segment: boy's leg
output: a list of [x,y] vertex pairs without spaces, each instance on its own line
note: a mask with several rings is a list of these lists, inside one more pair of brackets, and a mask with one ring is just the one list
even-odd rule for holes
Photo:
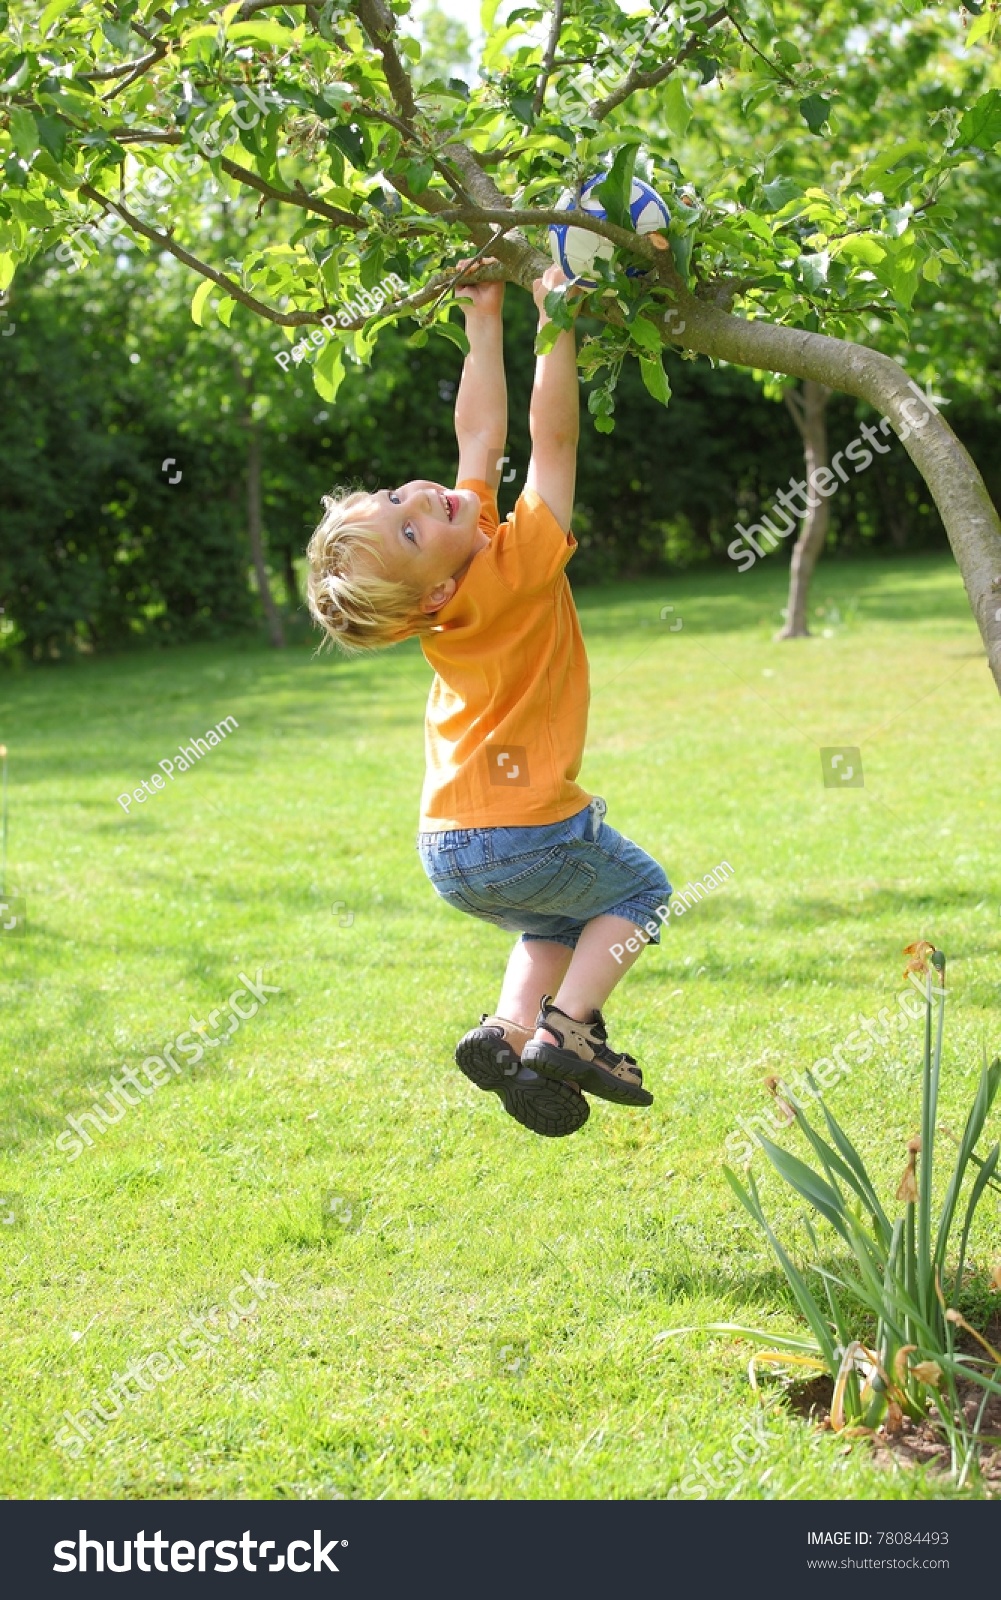
[[647,942],[646,935],[631,921],[614,915],[605,914],[592,919],[584,928],[559,989],[543,989],[544,993],[554,994],[556,1007],[579,1021],[589,1021],[593,1012],[601,1010],[615,986],[635,961]]
[[543,1006],[535,1036],[522,1052],[523,1064],[565,1082],[574,1082],[589,1093],[624,1104],[649,1105],[654,1097],[642,1087],[642,1076],[632,1057],[610,1049],[600,1011],[621,976],[629,969],[648,940],[634,922],[616,915],[602,914],[586,923],[555,1001]]
[[[538,939],[525,940],[519,939],[510,956],[497,1006],[497,1015],[533,1032],[543,996],[555,993],[561,986],[575,952],[567,946],[553,941]],[[618,918],[598,919],[619,922]]]

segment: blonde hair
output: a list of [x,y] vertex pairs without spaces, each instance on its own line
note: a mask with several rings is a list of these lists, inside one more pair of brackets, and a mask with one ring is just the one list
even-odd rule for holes
[[425,633],[434,628],[434,620],[420,611],[420,592],[409,585],[356,567],[353,557],[359,549],[379,554],[378,538],[368,526],[352,519],[351,513],[371,498],[365,491],[337,491],[322,498],[325,513],[310,539],[307,551],[309,565],[307,592],[310,613],[335,644],[348,654],[384,647],[411,635]]

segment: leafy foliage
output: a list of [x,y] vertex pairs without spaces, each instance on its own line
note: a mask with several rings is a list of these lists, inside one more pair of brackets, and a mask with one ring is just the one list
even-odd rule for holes
[[[925,940],[909,948],[909,970],[924,973],[926,1013],[920,1132],[907,1143],[908,1159],[896,1196],[904,1211],[891,1222],[861,1155],[826,1104],[814,1080],[809,1081],[826,1128],[826,1136],[811,1122],[801,1101],[775,1079],[771,1089],[791,1111],[817,1162],[817,1168],[765,1137],[760,1141],[777,1174],[833,1229],[848,1253],[845,1261],[829,1268],[812,1222],[805,1223],[814,1253],[812,1272],[822,1282],[819,1296],[769,1224],[753,1174],[745,1185],[729,1167],[724,1172],[731,1189],[765,1235],[784,1272],[813,1339],[788,1341],[802,1359],[812,1357],[835,1383],[831,1420],[836,1431],[850,1425],[898,1431],[904,1413],[921,1420],[932,1403],[951,1442],[954,1467],[965,1476],[973,1461],[979,1425],[967,1422],[957,1385],[964,1380],[982,1388],[984,1401],[1001,1391],[1001,1356],[966,1322],[957,1304],[963,1284],[971,1226],[988,1185],[1001,1189],[996,1177],[1001,1147],[996,1141],[982,1157],[975,1153],[1001,1082],[1001,1058],[984,1064],[943,1195],[935,1209],[935,1169],[945,996],[945,957]],[[871,1346],[855,1324],[857,1306],[865,1309],[876,1328]],[[981,1347],[973,1354],[957,1345],[958,1330],[967,1331]]]

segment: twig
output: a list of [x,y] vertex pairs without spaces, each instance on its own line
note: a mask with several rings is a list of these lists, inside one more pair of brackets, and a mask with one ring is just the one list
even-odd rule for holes
[[[359,230],[365,227],[365,221],[355,214],[332,206],[307,192],[299,184],[292,190],[284,190],[268,183],[257,174],[226,157],[220,157],[220,164],[228,175],[265,196],[280,203],[296,206],[323,216],[333,224]],[[184,143],[182,134],[123,129],[112,133],[111,137],[121,144],[162,144],[176,148]]]
[[548,39],[541,65],[541,69],[532,102],[532,118],[538,117],[544,103],[546,90],[553,66],[562,26],[564,9],[564,0],[555,0]]
[[299,326],[318,323],[329,310],[325,305],[320,311],[279,312],[254,297],[235,281],[194,256],[175,242],[170,234],[161,232],[144,223],[121,202],[117,202],[102,194],[87,183],[82,183],[78,192],[102,207],[116,212],[131,229],[168,252],[184,264],[216,284],[232,298],[265,319],[282,326]]
[[[588,109],[592,120],[601,121],[614,109],[638,89],[646,89],[654,87],[668,77],[705,43],[705,34],[693,34],[673,58],[648,72],[641,72],[635,63],[629,70],[621,85],[602,100],[592,102]],[[705,19],[705,31],[709,31],[724,19],[731,20],[726,6],[721,6]]]
[[796,88],[795,80],[786,73],[782,71],[747,37],[736,18],[727,10],[727,16],[746,46],[756,54],[776,77],[791,87]]

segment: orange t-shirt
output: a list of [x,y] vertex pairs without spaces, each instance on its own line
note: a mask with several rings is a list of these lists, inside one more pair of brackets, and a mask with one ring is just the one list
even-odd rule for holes
[[481,501],[480,528],[491,542],[475,554],[452,599],[436,614],[441,629],[422,637],[423,652],[436,673],[428,700],[425,735],[427,765],[421,805],[421,830],[540,825],[564,820],[586,806],[592,797],[576,783],[586,736],[589,686],[587,658],[565,568],[577,545],[572,533],[565,533],[536,491],[525,488],[509,518],[500,525],[495,494],[484,481],[466,479],[458,487],[474,489]]

